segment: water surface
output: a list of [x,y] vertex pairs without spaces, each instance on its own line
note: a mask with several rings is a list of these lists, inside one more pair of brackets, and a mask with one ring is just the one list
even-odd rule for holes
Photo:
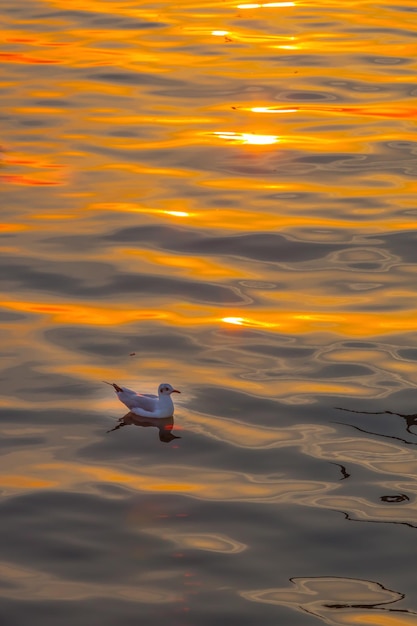
[[[1,487],[0,617],[10,626],[75,624],[131,626],[136,623],[209,626],[227,624],[415,624],[416,434],[417,337],[416,330],[416,111],[415,8],[413,3],[306,1],[237,4],[221,1],[146,4],[142,1],[6,0],[2,8],[0,181],[2,266]],[[174,422],[132,424],[108,433],[126,412],[103,379],[152,393],[165,380],[181,390]]]

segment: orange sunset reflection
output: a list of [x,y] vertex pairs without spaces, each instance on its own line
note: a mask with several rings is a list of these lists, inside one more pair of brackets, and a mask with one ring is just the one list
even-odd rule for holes
[[280,325],[276,323],[258,321],[251,319],[240,317],[235,317],[225,317],[220,320],[226,323],[239,326],[244,326],[258,328],[274,328]]
[[61,488],[68,489],[81,482],[92,481],[120,485],[134,492],[177,493],[204,500],[262,502],[266,503],[279,502],[298,502],[310,495],[332,491],[335,487],[323,481],[315,480],[300,480],[276,479],[268,475],[245,473],[235,471],[219,470],[203,466],[198,469],[190,466],[151,465],[144,469],[132,470],[122,467],[112,467],[98,464],[93,465],[52,460],[33,465],[33,471],[41,476],[53,474],[55,480]]
[[171,209],[172,210],[154,208],[131,203],[103,203],[94,208],[96,209],[120,212],[133,213],[140,213],[153,215],[168,216],[183,218],[194,217],[195,213],[183,210]]
[[12,185],[33,187],[42,186],[57,186],[64,185],[66,181],[64,173],[64,164],[54,162],[53,157],[27,154],[23,153],[14,153],[10,151],[6,151],[3,156],[0,165],[4,165],[4,169],[0,169],[0,181],[6,184]]
[[114,305],[110,303],[98,305],[93,302],[84,301],[84,303],[12,300],[3,299],[0,303],[0,307],[15,311],[42,315],[57,323],[73,323],[83,325],[115,326],[141,320],[158,320],[182,327],[205,326],[223,324],[239,327],[249,327],[263,329],[273,332],[285,332],[293,334],[327,331],[351,337],[364,337],[368,336],[379,337],[397,332],[411,332],[415,330],[415,320],[417,316],[417,310],[413,309],[397,312],[384,311],[376,313],[371,312],[351,311],[347,314],[342,311],[311,311],[307,301],[306,310],[294,310],[263,307],[250,317],[236,313],[219,317],[219,309],[215,306],[174,301],[164,307],[140,308],[129,303]]
[[300,108],[284,108],[264,107],[261,106],[257,107],[253,107],[249,109],[251,111],[255,113],[274,113],[278,114],[291,113],[297,112]]
[[230,142],[245,144],[256,145],[268,145],[276,143],[280,141],[277,135],[269,135],[250,133],[243,133],[220,131],[212,133],[215,136]]
[[[173,624],[221,622],[223,609],[239,623],[278,623],[315,618],[334,626],[417,626],[416,614],[388,605],[413,592],[414,562],[409,540],[417,525],[417,414],[413,414],[417,391],[416,141],[413,134],[417,117],[416,58],[412,0],[382,4],[357,0],[187,0],[150,3],[143,0],[8,0],[2,16],[0,178],[3,272],[0,297],[2,360],[0,487],[2,496],[4,562],[0,558],[0,591],[10,623],[66,618],[70,626],[94,614],[97,623],[123,623]],[[350,578],[359,567],[365,580]]]
[[237,5],[237,9],[245,9],[268,8],[280,8],[291,7],[296,6],[296,2],[288,1],[287,2],[283,2],[261,3],[263,4],[257,3],[248,3]]

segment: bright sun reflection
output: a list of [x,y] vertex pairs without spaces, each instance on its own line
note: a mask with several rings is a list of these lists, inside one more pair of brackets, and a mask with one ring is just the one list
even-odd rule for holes
[[267,107],[254,107],[249,110],[256,113],[291,113],[296,112],[299,110],[296,108],[279,109]]
[[142,207],[132,203],[102,203],[97,207],[100,209],[120,211],[132,213],[140,213],[158,215],[166,215],[183,218],[188,217],[193,217],[197,214],[189,212],[180,210],[168,210],[156,209],[149,207]]
[[221,132],[214,132],[213,134],[223,139],[240,143],[255,145],[268,145],[276,143],[280,141],[276,135],[264,135],[249,133]]
[[240,326],[256,327],[261,328],[274,328],[280,325],[276,323],[266,322],[260,321],[242,317],[225,317],[220,319],[221,321],[227,323]]
[[170,215],[177,217],[186,217],[190,216],[190,213],[182,211],[162,211],[162,213]]
[[238,325],[243,325],[244,321],[244,318],[238,317],[226,317],[221,319],[223,320],[221,321],[228,323]]
[[256,3],[250,3],[238,5],[237,8],[242,9],[266,8],[273,8],[288,7],[295,6],[295,2],[289,1],[287,2],[277,2],[260,4]]
[[213,30],[211,34],[215,36],[225,36],[229,34],[229,31],[217,30]]

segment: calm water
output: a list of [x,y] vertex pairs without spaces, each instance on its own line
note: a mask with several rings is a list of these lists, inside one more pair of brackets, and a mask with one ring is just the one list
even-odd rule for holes
[[[160,626],[367,624],[393,626],[417,624],[415,577],[417,512],[417,270],[417,145],[414,122],[417,109],[416,63],[417,11],[415,2],[332,0],[234,4],[226,0],[146,3],[141,0],[2,0],[1,93],[2,324],[0,524],[0,621],[8,626],[132,626],[141,623]],[[104,379],[152,393],[165,380],[180,389],[174,423],[159,429],[147,422],[107,433],[126,412]]]

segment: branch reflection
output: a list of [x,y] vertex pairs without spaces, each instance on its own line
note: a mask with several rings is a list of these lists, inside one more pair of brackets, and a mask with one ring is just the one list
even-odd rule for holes
[[181,437],[173,434],[172,431],[174,427],[174,418],[173,416],[165,418],[157,418],[141,417],[130,412],[119,419],[118,423],[111,429],[105,432],[109,433],[119,429],[125,426],[132,425],[144,427],[156,427],[159,431],[159,439],[161,442],[168,443]]
[[[391,415],[398,416],[404,419],[406,427],[405,431],[412,435],[416,435],[416,433],[410,430],[413,426],[417,426],[417,414],[401,414],[390,410],[374,412],[370,411],[362,411],[344,408],[342,407],[335,407],[336,409],[352,413],[370,415]],[[411,442],[402,438],[394,436],[381,434],[382,433],[376,433],[362,429],[354,425],[350,425],[352,427],[367,433],[399,440],[409,445],[417,445],[415,442]]]

